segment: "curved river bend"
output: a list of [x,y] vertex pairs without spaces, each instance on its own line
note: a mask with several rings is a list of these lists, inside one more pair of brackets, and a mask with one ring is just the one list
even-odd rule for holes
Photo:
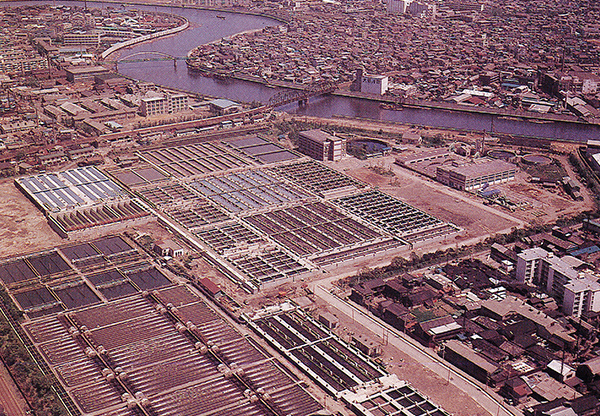
[[[523,136],[579,142],[584,142],[588,139],[600,139],[600,126],[563,122],[553,122],[543,123],[483,114],[412,108],[396,111],[381,109],[378,102],[333,96],[312,98],[308,106],[300,108],[294,104],[283,106],[281,110],[298,114],[322,117],[342,116],[367,118],[432,127],[491,132],[493,125],[493,132]],[[190,50],[201,44],[212,42],[234,34],[280,24],[276,20],[259,16],[164,6],[128,5],[88,2],[88,7],[123,7],[134,9],[168,12],[186,17],[190,22],[190,29],[169,37],[138,45],[116,52],[122,57],[145,51],[156,51],[179,57],[186,56]],[[248,102],[256,101],[265,102],[278,90],[260,84],[236,80],[221,81],[189,72],[182,60],[175,69],[172,61],[148,61],[119,64],[119,72],[127,76],[186,91]],[[31,2],[7,2],[2,5],[23,5]],[[81,2],[67,2],[61,4],[81,6]],[[226,18],[217,18],[217,14]]]

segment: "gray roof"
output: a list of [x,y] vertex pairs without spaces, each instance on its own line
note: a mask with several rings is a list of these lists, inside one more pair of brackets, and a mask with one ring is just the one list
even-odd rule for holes
[[520,253],[519,252],[518,257],[526,261],[538,259],[547,257],[549,253],[545,250],[543,248],[535,247],[537,248],[532,248],[524,250]]
[[491,374],[497,370],[498,366],[485,359],[485,358],[478,354],[471,348],[465,345],[458,341],[454,340],[450,340],[446,342],[445,347],[453,351],[457,354],[471,362]]
[[499,159],[495,159],[481,163],[464,165],[455,167],[453,166],[442,166],[443,169],[454,172],[458,174],[463,175],[467,178],[471,178],[494,173],[498,173],[511,170],[516,170],[517,166]]
[[327,141],[336,141],[342,139],[337,137],[329,134],[318,129],[309,130],[300,132],[300,135],[305,137],[313,141],[323,143]]
[[230,100],[226,99],[216,99],[211,101],[208,103],[222,109],[226,109],[230,107],[239,106],[240,104]]

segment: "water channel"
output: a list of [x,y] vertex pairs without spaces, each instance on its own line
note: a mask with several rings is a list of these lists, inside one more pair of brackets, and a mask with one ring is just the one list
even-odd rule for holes
[[[588,139],[600,139],[600,126],[563,122],[540,122],[483,114],[414,108],[405,108],[400,111],[381,109],[378,102],[333,96],[311,98],[308,106],[302,107],[292,103],[279,109],[292,113],[311,116],[328,117],[338,116],[366,118],[433,127],[478,131],[495,132],[523,136],[584,142]],[[88,2],[88,7],[106,7],[139,9],[172,13],[186,17],[190,22],[190,28],[173,36],[134,46],[118,52],[122,58],[135,53],[146,51],[156,51],[179,57],[186,56],[189,51],[198,45],[215,41],[245,31],[256,30],[269,26],[281,24],[275,20],[259,16],[167,6],[126,5]],[[189,72],[183,60],[175,67],[172,61],[148,61],[119,64],[119,72],[127,76],[186,91],[247,102],[257,101],[266,102],[277,90],[258,83],[235,80],[222,81]],[[60,2],[64,4],[81,6],[82,2]],[[26,4],[30,2],[7,2],[3,5]]]

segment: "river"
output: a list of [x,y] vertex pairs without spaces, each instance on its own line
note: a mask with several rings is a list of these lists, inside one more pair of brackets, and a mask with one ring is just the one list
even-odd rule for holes
[[[423,126],[473,131],[493,132],[522,136],[583,142],[589,139],[600,139],[600,126],[562,122],[540,122],[473,113],[413,108],[406,108],[401,111],[385,110],[373,101],[332,96],[311,98],[308,106],[302,107],[292,103],[279,109],[291,113],[322,117],[342,116],[375,119]],[[190,22],[190,29],[172,36],[119,51],[121,57],[144,51],[156,51],[179,57],[186,56],[189,51],[198,45],[211,42],[245,31],[256,30],[269,26],[281,24],[275,20],[259,16],[166,6],[123,6],[115,4],[88,2],[88,7],[124,7],[173,13],[186,17]],[[196,93],[246,102],[267,102],[278,90],[257,83],[235,80],[222,81],[189,72],[182,60],[175,68],[172,61],[149,61],[119,64],[119,71],[126,76]],[[28,2],[7,2],[2,5],[23,4]],[[81,2],[61,2],[61,4],[81,4]]]

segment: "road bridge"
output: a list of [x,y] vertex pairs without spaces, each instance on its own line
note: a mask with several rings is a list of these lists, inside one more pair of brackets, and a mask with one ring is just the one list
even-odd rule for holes
[[186,60],[186,57],[177,57],[166,53],[155,51],[141,51],[113,60],[107,60],[104,62],[109,62],[115,64],[115,70],[118,70],[118,63],[133,63],[137,62],[160,61],[173,61],[175,67],[177,67],[177,61]]
[[332,93],[337,89],[337,84],[331,80],[323,82],[312,84],[303,89],[285,89],[277,92],[270,98],[267,104],[268,107],[274,108],[297,101],[300,106],[308,105],[309,98]]

